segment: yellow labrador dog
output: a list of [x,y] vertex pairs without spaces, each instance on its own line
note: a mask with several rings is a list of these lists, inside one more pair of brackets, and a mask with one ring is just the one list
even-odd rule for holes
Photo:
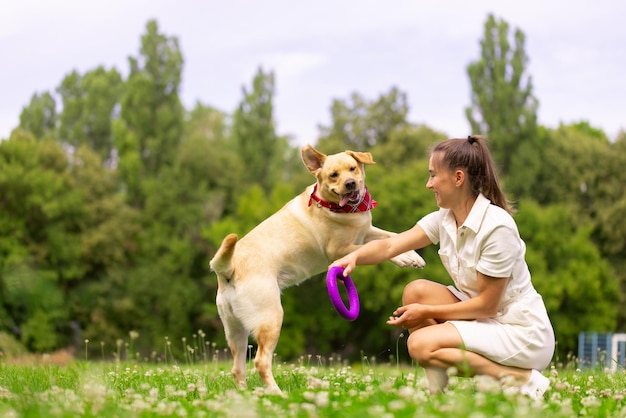
[[[249,334],[259,343],[254,364],[269,391],[281,392],[272,374],[272,358],[279,339],[283,318],[283,310],[280,297],[282,289],[299,284],[311,276],[325,271],[331,262],[349,253],[368,241],[390,237],[393,233],[372,226],[371,209],[376,205],[365,185],[365,164],[375,164],[370,153],[349,151],[327,156],[307,144],[301,151],[303,162],[318,181],[240,239],[234,234],[227,235],[209,265],[218,275],[218,288],[216,302],[219,314],[225,329],[226,338],[234,360],[232,372],[239,388],[246,388],[245,365]],[[424,261],[414,250],[395,257],[391,261],[401,267],[424,267]]]

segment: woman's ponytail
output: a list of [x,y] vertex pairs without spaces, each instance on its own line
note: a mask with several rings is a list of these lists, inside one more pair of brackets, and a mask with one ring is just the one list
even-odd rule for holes
[[513,210],[507,201],[505,194],[501,188],[494,162],[485,140],[482,136],[476,135],[471,135],[466,138],[456,138],[443,141],[438,144],[433,148],[432,152],[442,152],[441,164],[449,169],[454,170],[461,169],[465,172],[473,194],[477,196],[480,192],[494,204],[504,209],[509,213],[513,213]]

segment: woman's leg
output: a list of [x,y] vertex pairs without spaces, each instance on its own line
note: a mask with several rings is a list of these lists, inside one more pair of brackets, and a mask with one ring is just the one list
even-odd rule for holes
[[[452,366],[457,367],[460,371],[470,375],[483,374],[491,376],[499,380],[505,376],[512,376],[522,382],[527,381],[530,376],[530,370],[501,365],[475,353],[462,350],[463,341],[456,328],[452,324],[444,323],[434,318],[425,321],[421,324],[409,330],[410,334],[407,341],[407,345],[410,356],[424,368],[430,385],[430,389],[433,393],[442,391],[447,384],[447,369]],[[413,281],[405,287],[403,295],[403,305],[414,303],[428,304],[432,305],[456,303],[460,301],[447,287],[441,284],[422,279]]]
[[[407,305],[413,303],[417,303],[429,305],[439,305],[456,303],[460,301],[457,297],[453,295],[447,287],[438,283],[423,279],[419,279],[411,282],[405,286],[402,299],[402,304]],[[423,327],[440,323],[435,317],[426,321],[408,331],[412,331]]]
[[[498,380],[510,375],[521,383],[526,382],[530,378],[531,370],[502,365],[474,352],[467,351],[462,348],[463,342],[459,333],[454,325],[447,323],[435,325],[421,328],[412,332],[408,339],[407,344],[410,356],[426,369],[437,369],[444,372],[450,367],[454,366],[462,373],[467,376],[480,375],[488,375]],[[431,387],[431,391],[438,388]]]
[[[459,299],[454,296],[446,286],[438,283],[423,279],[419,279],[408,284],[404,289],[402,301],[403,305],[415,303],[434,305],[449,304],[459,302]],[[447,385],[448,381],[447,368],[441,368],[424,366],[425,371],[431,393],[441,392]],[[419,329],[440,323],[436,318],[427,320],[415,327],[408,330],[410,334]],[[409,349],[409,353],[413,359],[416,359]]]

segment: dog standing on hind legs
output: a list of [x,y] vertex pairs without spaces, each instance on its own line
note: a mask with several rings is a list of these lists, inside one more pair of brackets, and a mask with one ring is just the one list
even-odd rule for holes
[[[239,388],[246,388],[245,366],[249,335],[253,336],[259,346],[253,364],[270,392],[281,392],[272,374],[272,358],[278,342],[284,315],[280,295],[282,289],[298,284],[312,276],[325,271],[332,261],[349,253],[370,240],[382,239],[394,234],[373,226],[371,211],[376,205],[365,185],[365,165],[375,164],[370,153],[347,151],[327,156],[308,144],[300,150],[305,167],[316,177],[316,182],[240,239],[234,234],[227,235],[209,265],[219,278],[216,303],[233,359],[232,373]],[[414,251],[408,251],[390,260],[400,267],[424,267],[424,260]]]

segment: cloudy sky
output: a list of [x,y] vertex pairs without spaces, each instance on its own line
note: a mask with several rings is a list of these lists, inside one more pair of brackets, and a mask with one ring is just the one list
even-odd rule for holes
[[104,1],[74,0],[0,0],[0,138],[6,138],[19,121],[19,114],[34,92],[53,91],[72,69],[83,73],[103,64],[128,74],[128,56],[137,56],[147,20],[156,19],[163,34],[178,37],[185,60],[181,98],[188,109],[198,101],[231,113],[242,98],[242,86],[249,86],[259,66],[276,73],[275,116],[278,134],[291,135],[297,144],[314,143],[318,136],[318,126],[330,124],[330,106],[334,98],[347,99],[353,91],[372,101],[395,85],[409,96],[411,122],[424,123],[453,137],[469,134],[463,109],[470,103],[470,89],[465,67],[480,57],[480,41],[489,12],[525,33],[535,96],[539,99],[539,123],[552,127],[585,119],[614,138],[621,129],[626,129],[626,3],[622,0],[483,0],[450,0],[430,1],[408,0],[320,0],[307,2],[290,0],[205,0],[112,0]]

